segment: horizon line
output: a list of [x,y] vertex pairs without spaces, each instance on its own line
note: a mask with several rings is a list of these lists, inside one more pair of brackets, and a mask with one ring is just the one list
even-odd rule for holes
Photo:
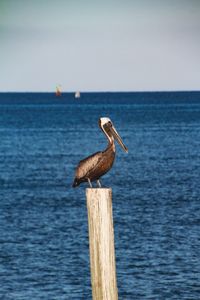
[[[80,93],[160,93],[158,92],[163,93],[173,92],[177,93],[186,92],[200,92],[200,88],[199,90],[120,90],[106,90],[108,91],[88,90],[90,91],[85,90],[83,91],[79,90]],[[55,93],[55,91],[33,91],[29,90],[31,91],[0,91],[0,93]],[[60,93],[71,94],[72,94],[78,91],[66,91],[64,90]]]

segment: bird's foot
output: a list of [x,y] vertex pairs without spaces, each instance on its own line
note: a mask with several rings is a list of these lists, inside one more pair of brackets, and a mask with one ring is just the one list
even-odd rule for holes
[[97,180],[98,187],[101,188],[101,185],[100,180]]
[[87,178],[88,182],[90,186],[90,188],[92,188],[92,184],[89,178]]

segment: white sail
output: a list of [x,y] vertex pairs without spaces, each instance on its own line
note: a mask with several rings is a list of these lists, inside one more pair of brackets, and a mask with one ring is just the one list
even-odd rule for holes
[[80,92],[78,90],[75,94],[75,98],[80,98]]

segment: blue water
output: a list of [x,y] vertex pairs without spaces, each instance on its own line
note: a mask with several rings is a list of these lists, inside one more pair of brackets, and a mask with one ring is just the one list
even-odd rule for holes
[[40,299],[44,300],[63,299],[91,299],[87,218],[84,184],[76,189],[71,188],[75,168],[80,159],[105,148],[106,140],[98,125],[98,117],[109,116],[129,150],[129,154],[124,153],[118,145],[115,165],[110,172],[102,178],[103,185],[113,188],[113,207],[119,300],[172,299],[200,299],[200,133],[200,92],[181,93],[84,93],[78,101],[74,99],[72,94],[65,94],[60,98],[56,98],[54,94],[42,93],[0,94],[0,285],[0,299],[11,300]]

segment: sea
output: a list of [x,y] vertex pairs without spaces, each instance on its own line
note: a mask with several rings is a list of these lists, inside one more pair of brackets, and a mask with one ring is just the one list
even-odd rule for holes
[[94,93],[81,93],[80,99],[75,99],[73,93],[63,93],[61,97],[56,97],[54,93],[0,93],[0,300],[80,300],[92,300],[90,277],[90,271],[87,212],[85,191],[89,184],[85,183],[74,189],[72,185],[75,169],[79,161],[91,154],[106,148],[107,140],[97,123],[100,117],[109,117],[129,150],[128,155],[116,143],[116,159],[112,169],[101,180],[103,187],[112,187],[116,263],[119,300],[154,300],[177,299],[200,300],[200,92],[160,92]]

